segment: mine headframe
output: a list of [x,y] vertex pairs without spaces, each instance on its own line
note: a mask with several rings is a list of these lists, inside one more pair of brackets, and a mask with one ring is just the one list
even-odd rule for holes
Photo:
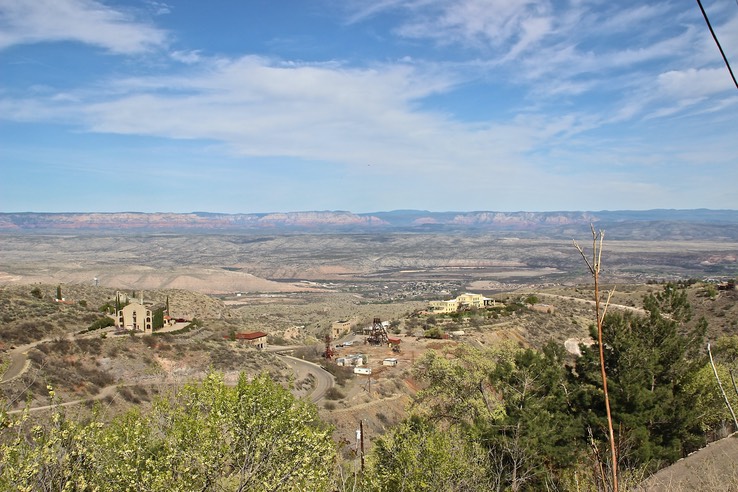
[[380,318],[374,318],[371,333],[367,339],[367,343],[374,345],[380,345],[389,343],[388,336],[385,326],[381,322]]
[[326,335],[325,339],[325,350],[323,354],[323,357],[328,360],[331,360],[334,354],[334,351],[332,347],[332,339],[330,335]]

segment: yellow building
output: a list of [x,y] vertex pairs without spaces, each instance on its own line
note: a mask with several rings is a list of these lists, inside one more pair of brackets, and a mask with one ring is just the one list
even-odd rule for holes
[[456,299],[440,301],[430,301],[430,310],[434,313],[439,313],[443,314],[448,313],[453,313],[458,311],[459,305]]
[[469,308],[480,309],[495,306],[495,302],[492,298],[487,298],[480,294],[464,293],[451,300],[434,301],[430,301],[430,310],[434,313],[444,314],[449,313],[454,313],[462,309]]
[[151,334],[153,330],[153,319],[151,310],[137,300],[133,299],[130,303],[121,309],[116,313],[115,324],[116,327],[128,330],[141,331]]
[[343,320],[339,321],[332,322],[331,331],[331,337],[333,340],[337,339],[350,332],[352,323],[351,320]]

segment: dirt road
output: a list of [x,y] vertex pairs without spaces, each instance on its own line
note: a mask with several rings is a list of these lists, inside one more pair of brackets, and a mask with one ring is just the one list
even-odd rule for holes
[[[565,296],[553,294],[545,293],[536,293],[537,296],[544,297],[548,297],[578,302],[594,306],[595,304],[594,300],[577,298],[578,297]],[[618,304],[609,304],[607,308],[619,309],[636,313],[641,315],[646,314],[644,309],[631,306],[622,305]],[[604,307],[604,302],[600,304]]]

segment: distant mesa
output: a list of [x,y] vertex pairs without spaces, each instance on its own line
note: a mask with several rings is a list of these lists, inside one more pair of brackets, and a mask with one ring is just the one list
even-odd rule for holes
[[684,230],[686,225],[698,224],[704,229],[699,233],[710,235],[712,227],[738,226],[738,210],[691,210],[608,211],[592,212],[565,211],[551,212],[506,212],[484,211],[462,212],[437,212],[404,210],[358,214],[346,211],[311,211],[301,212],[229,214],[197,212],[189,213],[146,213],[128,212],[106,213],[0,213],[0,232],[83,231],[130,231],[153,232],[222,231],[276,231],[364,232],[409,230],[418,231],[434,231],[474,229],[478,230],[557,231],[570,235],[572,230],[580,230],[592,224],[608,229],[641,224],[641,234],[654,234],[662,232],[655,225],[661,225],[673,236]]

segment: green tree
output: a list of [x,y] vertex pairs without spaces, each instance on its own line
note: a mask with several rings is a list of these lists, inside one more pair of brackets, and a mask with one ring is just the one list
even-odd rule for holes
[[582,455],[580,446],[585,437],[579,416],[575,414],[570,396],[573,392],[564,363],[565,355],[563,348],[551,341],[542,351],[530,349],[516,350],[512,358],[499,360],[489,377],[490,384],[499,396],[503,411],[480,426],[484,446],[488,448],[498,477],[498,481],[514,490],[525,488],[541,489],[550,484],[559,482],[563,471],[573,466]]
[[415,364],[414,375],[425,386],[416,395],[412,411],[425,420],[458,433],[457,438],[485,450],[485,466],[492,484],[499,489],[541,488],[560,482],[563,471],[574,466],[581,454],[584,434],[580,419],[575,413],[569,396],[574,392],[564,363],[565,353],[554,344],[549,344],[541,351],[530,349],[522,350],[511,345],[484,351],[465,346],[443,353],[430,351]]
[[455,425],[470,426],[482,419],[486,419],[499,415],[501,408],[489,383],[489,375],[497,361],[509,355],[507,348],[483,351],[464,345],[460,345],[450,352],[428,351],[416,364],[412,374],[425,386],[416,394],[413,405],[413,411],[431,420]]
[[87,329],[87,331],[90,331],[107,327],[115,325],[115,321],[111,318],[107,316],[98,319],[93,322]]
[[158,330],[164,327],[164,308],[159,308],[154,310],[152,318],[152,330]]
[[424,335],[426,338],[439,339],[443,337],[442,332],[440,328],[436,326],[433,326],[433,327],[424,331]]
[[384,436],[376,440],[367,460],[366,486],[368,490],[387,491],[468,491],[491,490],[492,486],[486,472],[486,459],[484,450],[465,436],[456,428],[440,429],[433,423],[418,417],[414,417],[401,423]]
[[62,296],[62,292],[61,285],[58,285],[57,287],[56,294],[56,298],[59,302],[60,301],[63,299]]
[[315,406],[297,398],[263,374],[250,381],[243,374],[235,387],[226,387],[221,376],[212,373],[201,383],[187,385],[177,394],[158,401],[149,413],[132,410],[104,425],[96,415],[89,421],[70,420],[61,406],[54,408],[49,425],[32,425],[29,432],[27,415],[16,420],[2,414],[3,439],[0,448],[0,490],[97,490],[101,491],[284,490],[330,490],[336,457],[330,429],[318,419]]
[[40,299],[44,296],[43,295],[41,291],[40,288],[36,287],[34,287],[30,292],[32,296],[38,299]]
[[530,305],[532,306],[538,303],[539,301],[538,297],[536,295],[532,294],[527,296],[525,302]]
[[[704,321],[691,323],[691,310],[684,290],[667,283],[662,292],[644,297],[645,318],[628,313],[607,315],[603,324],[604,353],[614,422],[623,430],[619,441],[628,443],[630,450],[627,454],[621,451],[620,464],[630,460],[630,465],[647,465],[653,468],[672,462],[705,443],[701,428],[701,416],[689,400],[693,396],[689,390],[698,371],[705,366],[705,358],[701,352],[706,328]],[[601,393],[601,385],[598,354],[599,346],[582,347],[582,357],[577,361],[575,374],[579,386],[578,405],[588,424],[597,434],[605,424]]]
[[734,369],[738,366],[738,335],[728,336],[722,337],[716,341],[713,349],[713,353],[716,359],[717,360],[726,364],[730,367]]

